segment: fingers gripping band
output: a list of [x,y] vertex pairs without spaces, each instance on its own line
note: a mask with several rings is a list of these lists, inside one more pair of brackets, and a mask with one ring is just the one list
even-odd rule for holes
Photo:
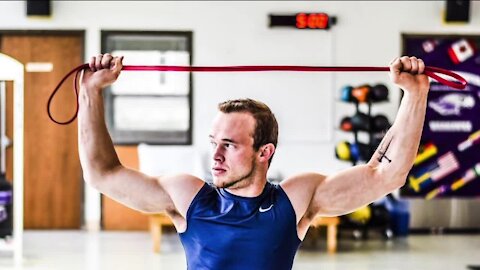
[[[364,71],[368,72],[379,71],[390,71],[389,67],[355,67],[301,66],[123,66],[122,70],[131,71],[158,71],[181,72],[245,72],[268,71],[285,71],[308,72],[355,72]],[[47,105],[47,112],[50,119],[54,122],[61,125],[66,125],[74,121],[77,117],[79,104],[78,103],[78,90],[77,86],[78,82],[78,75],[82,70],[90,68],[88,64],[83,64],[70,71],[60,82],[49,97]],[[51,102],[56,93],[67,78],[71,76],[75,72],[74,86],[74,90],[76,97],[76,110],[74,115],[69,120],[62,122],[55,120],[51,114],[50,108]],[[467,81],[459,75],[451,71],[435,67],[426,66],[425,69],[424,74],[434,79],[443,84],[456,89],[463,89],[467,86]],[[442,74],[454,79],[458,82],[451,81],[440,76],[437,74]]]

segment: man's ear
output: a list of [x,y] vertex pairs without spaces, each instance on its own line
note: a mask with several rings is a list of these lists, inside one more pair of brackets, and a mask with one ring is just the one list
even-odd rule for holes
[[263,161],[268,162],[268,161],[274,153],[275,151],[275,146],[271,143],[267,143],[269,144],[262,145],[259,150],[259,155],[260,161]]

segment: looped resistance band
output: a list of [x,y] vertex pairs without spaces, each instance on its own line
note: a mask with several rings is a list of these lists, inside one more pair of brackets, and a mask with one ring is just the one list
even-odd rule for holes
[[[309,72],[351,72],[366,71],[370,72],[375,71],[389,71],[389,67],[332,67],[310,66],[123,66],[122,70],[131,71],[160,71],[183,72],[243,72],[266,71],[286,71]],[[54,122],[61,125],[66,125],[74,121],[77,116],[79,107],[78,98],[78,90],[77,86],[78,76],[81,71],[89,68],[89,64],[83,64],[70,71],[60,82],[56,87],[50,96],[47,105],[47,112],[50,119]],[[76,72],[74,82],[74,90],[76,97],[76,110],[74,115],[69,120],[62,122],[55,120],[51,114],[50,107],[51,102],[56,93],[67,78],[71,76],[71,75]],[[467,86],[467,81],[459,75],[451,71],[435,67],[426,66],[425,69],[424,74],[434,79],[443,84],[456,89],[463,89]],[[436,74],[443,74],[456,80],[458,82],[450,81]]]

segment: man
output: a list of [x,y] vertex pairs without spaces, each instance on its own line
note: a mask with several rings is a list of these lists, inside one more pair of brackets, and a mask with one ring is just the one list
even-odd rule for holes
[[212,148],[212,164],[213,186],[192,175],[184,174],[156,177],[149,176],[125,167],[119,162],[105,124],[102,89],[114,82],[120,74],[123,59],[106,54],[91,58],[89,71],[84,73],[81,85],[78,129],[79,133],[79,152],[85,180],[92,186],[104,194],[132,208],[148,213],[167,212],[175,225],[185,249],[188,269],[291,269],[296,251],[315,216],[334,216],[346,214],[379,198],[402,186],[416,156],[424,120],[429,81],[423,73],[425,66],[422,60],[411,57],[395,58],[390,65],[390,76],[392,81],[405,91],[395,122],[385,136],[378,149],[367,164],[356,166],[329,176],[316,173],[307,173],[290,177],[277,185],[269,184],[266,179],[268,168],[276,148],[278,128],[274,115],[265,104],[250,99],[236,100],[221,103],[209,136]]

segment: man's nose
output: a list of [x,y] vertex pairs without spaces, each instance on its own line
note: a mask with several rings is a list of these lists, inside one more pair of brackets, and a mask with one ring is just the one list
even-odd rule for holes
[[222,150],[220,146],[218,146],[213,149],[213,160],[217,162],[223,162],[224,160],[224,156]]

